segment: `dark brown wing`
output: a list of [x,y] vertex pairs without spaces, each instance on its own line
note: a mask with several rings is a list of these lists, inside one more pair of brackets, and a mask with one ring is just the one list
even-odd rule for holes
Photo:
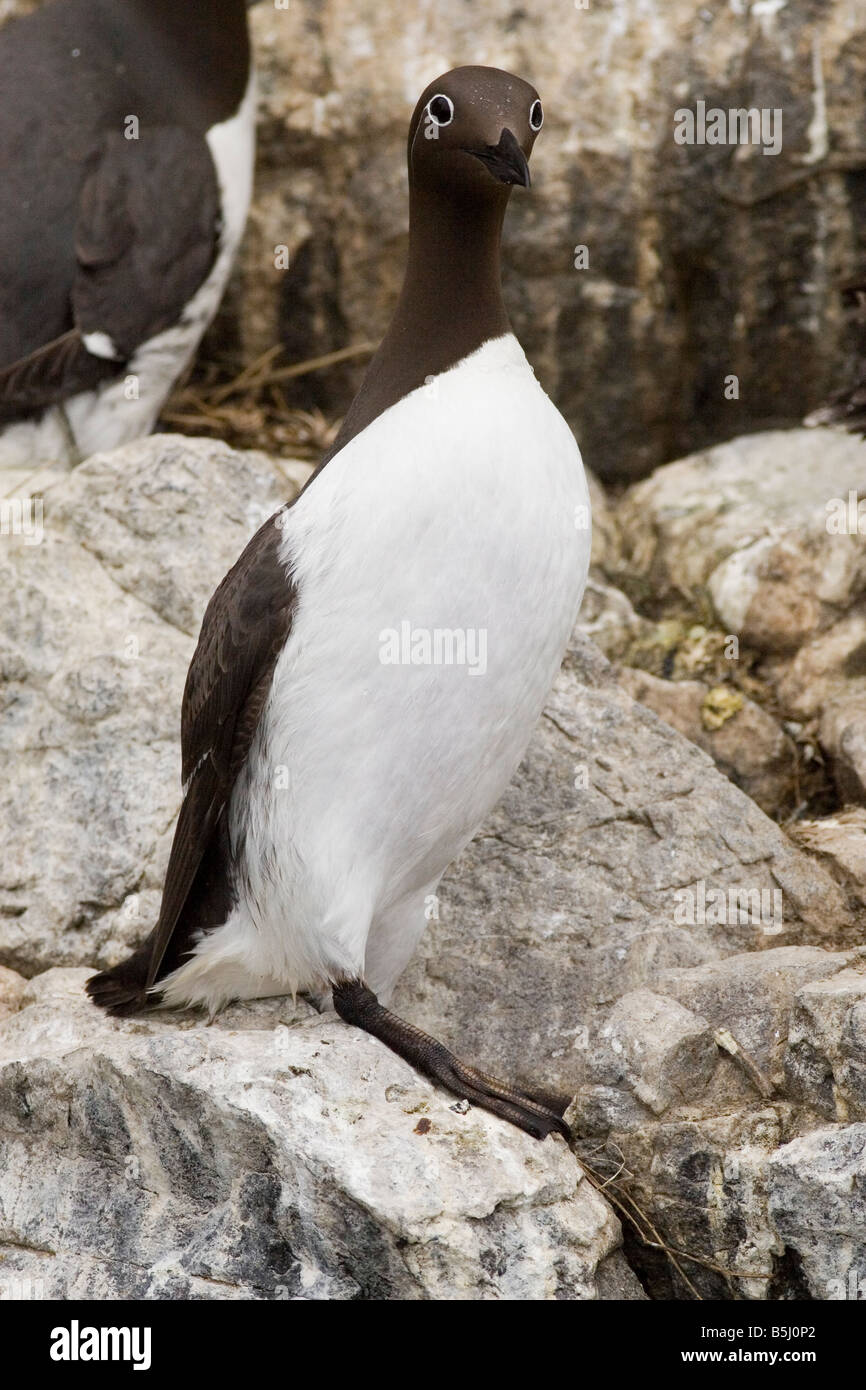
[[0,422],[18,419],[85,390],[92,390],[103,381],[117,374],[120,365],[115,361],[98,357],[88,351],[78,330],[73,329],[0,371]]
[[[127,140],[119,130],[106,133],[94,154],[80,193],[77,218],[74,275],[66,291],[68,331],[0,370],[0,419],[10,419],[43,409],[118,374],[138,346],[177,321],[212,267],[218,245],[220,202],[216,173],[208,147],[201,137],[177,127],[142,127],[138,140]],[[95,355],[86,348],[87,335],[99,333],[111,341],[113,357]],[[5,304],[4,313],[26,315],[31,309],[27,301],[16,307],[14,302]]]
[[279,553],[283,512],[278,512],[256,534],[210,599],[187,677],[182,706],[182,769],[186,790],[173,841],[158,924],[153,937],[147,986],[154,982],[223,813],[233,785],[249,751],[270,686],[277,659],[289,635],[297,593]]
[[129,357],[135,347],[177,321],[212,267],[218,244],[220,201],[215,168],[208,147],[199,136],[178,127],[142,127],[138,139],[128,140],[117,130],[105,135],[99,158],[82,189],[76,237],[76,251],[79,268],[72,294],[75,321],[83,334],[100,331],[110,337],[121,357]]

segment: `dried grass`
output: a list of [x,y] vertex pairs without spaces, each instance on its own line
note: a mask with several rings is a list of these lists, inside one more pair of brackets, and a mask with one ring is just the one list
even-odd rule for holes
[[278,343],[237,372],[218,362],[198,360],[190,374],[177,386],[162,411],[159,427],[218,438],[233,446],[317,461],[336,436],[340,422],[328,419],[318,410],[301,410],[288,405],[283,389],[284,382],[357,358],[367,357],[376,349],[373,343],[361,343],[297,363],[280,362],[285,350]]
[[[648,1214],[631,1193],[629,1184],[633,1176],[626,1167],[625,1160],[619,1149],[615,1171],[606,1177],[591,1164],[583,1152],[576,1146],[576,1153],[582,1169],[591,1185],[616,1209],[640,1242],[648,1248],[662,1252],[670,1262],[695,1300],[703,1302],[703,1296],[685,1272],[680,1261],[693,1263],[716,1273],[725,1279],[734,1300],[743,1298],[734,1281],[771,1280],[773,1272],[742,1273],[728,1269],[714,1261],[668,1244]],[[598,1149],[589,1152],[597,1153]]]

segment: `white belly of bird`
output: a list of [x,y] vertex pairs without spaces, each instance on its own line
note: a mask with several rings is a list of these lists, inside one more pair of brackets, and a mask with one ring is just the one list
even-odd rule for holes
[[[5,427],[0,435],[0,495],[25,487],[28,476],[49,465],[73,466],[95,452],[110,449],[150,433],[172,388],[185,369],[219,306],[245,224],[251,193],[255,146],[255,78],[252,74],[242,103],[233,117],[211,128],[205,135],[216,170],[221,202],[221,227],[216,259],[207,277],[188,304],[178,322],[139,346],[123,373],[94,391],[83,392],[44,412],[38,419],[18,421]],[[98,355],[112,355],[108,339],[108,350]],[[94,341],[106,335],[94,334]]]
[[214,1010],[230,998],[326,988],[336,978],[361,975],[386,998],[423,932],[428,896],[504,790],[520,760],[559,667],[579,606],[589,561],[589,503],[580,456],[568,426],[538,385],[514,337],[499,338],[387,411],[332,459],[285,517],[284,556],[298,586],[297,611],[249,757],[232,795],[229,825],[238,860],[237,905],[224,925],[202,938],[193,957],[164,982],[167,1003],[202,1002]]

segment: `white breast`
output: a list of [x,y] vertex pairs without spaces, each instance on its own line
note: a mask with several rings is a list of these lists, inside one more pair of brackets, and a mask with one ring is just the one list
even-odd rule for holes
[[297,612],[250,758],[232,797],[230,826],[244,862],[241,906],[226,925],[201,942],[199,959],[175,972],[178,984],[214,1005],[222,989],[249,994],[321,987],[334,972],[365,973],[375,989],[386,993],[413,951],[424,924],[424,898],[497,800],[516,768],[558,669],[579,605],[589,559],[588,498],[579,452],[567,425],[538,385],[515,338],[498,339],[383,414],[333,459],[287,514],[283,551],[298,588]]
[[[244,99],[234,116],[208,130],[206,138],[215,166],[221,199],[221,228],[217,255],[209,274],[187,306],[179,322],[140,346],[123,374],[95,391],[85,392],[48,411],[39,420],[16,422],[0,432],[0,495],[20,486],[37,468],[48,463],[74,465],[95,452],[109,449],[149,433],[174,385],[186,367],[220,303],[245,224],[251,194],[255,146],[255,77],[251,75]],[[95,334],[94,355],[107,355],[102,334]]]

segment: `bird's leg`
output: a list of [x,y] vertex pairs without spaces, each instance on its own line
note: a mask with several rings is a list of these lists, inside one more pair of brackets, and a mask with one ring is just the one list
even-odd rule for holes
[[373,992],[359,979],[337,983],[333,989],[334,1007],[341,1018],[377,1038],[421,1072],[454,1094],[512,1123],[541,1140],[553,1131],[569,1138],[569,1130],[560,1112],[538,1099],[475,1069],[456,1058],[444,1045],[383,1007]]
[[67,414],[65,403],[61,403],[57,412],[58,419],[65,438],[70,457],[70,464],[74,466],[80,464],[83,460],[71,422]]

